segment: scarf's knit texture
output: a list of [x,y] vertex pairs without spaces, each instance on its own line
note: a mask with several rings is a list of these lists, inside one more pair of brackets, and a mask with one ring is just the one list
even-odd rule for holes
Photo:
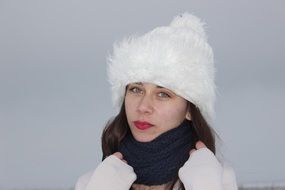
[[189,156],[189,151],[194,147],[193,136],[193,127],[191,122],[185,120],[181,125],[162,134],[153,140],[149,142],[139,142],[134,139],[133,135],[129,132],[125,137],[119,146],[119,150],[123,155],[128,164],[133,167],[135,172],[137,176],[135,183],[139,184],[150,185],[161,185],[173,180],[177,177],[179,168],[188,160]]

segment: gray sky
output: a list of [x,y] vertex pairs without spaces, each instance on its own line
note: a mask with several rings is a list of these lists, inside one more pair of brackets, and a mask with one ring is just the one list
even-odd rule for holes
[[285,70],[284,58],[285,30],[285,2],[280,0],[198,1],[191,0],[177,1],[163,0],[147,1],[105,1],[53,0],[48,1],[38,0],[0,0],[0,188],[59,187],[72,187],[79,176],[96,167],[101,158],[100,138],[103,126],[113,114],[110,98],[109,86],[106,80],[106,57],[111,50],[113,42],[131,34],[141,34],[161,25],[168,25],[174,16],[187,11],[195,14],[207,22],[207,31],[210,43],[214,49],[217,72],[218,98],[216,106],[217,115],[214,128],[216,129],[223,141],[223,155],[235,170],[239,184],[256,183],[276,183],[285,181],[284,124],[281,120],[284,114],[285,100],[284,76]]

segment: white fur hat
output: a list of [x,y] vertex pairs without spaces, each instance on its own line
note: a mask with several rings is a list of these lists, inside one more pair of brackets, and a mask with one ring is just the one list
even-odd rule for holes
[[208,124],[212,124],[214,115],[215,87],[214,79],[215,71],[213,60],[213,54],[212,49],[207,42],[207,37],[203,27],[204,23],[201,22],[199,18],[188,13],[185,13],[174,18],[169,26],[158,27],[151,31],[139,37],[135,36],[127,38],[118,43],[114,44],[113,54],[108,58],[108,75],[111,86],[112,96],[113,102],[116,108],[120,108],[124,99],[125,88],[129,83],[138,82],[146,82],[155,84],[170,89],[178,95],[193,103],[198,107]]

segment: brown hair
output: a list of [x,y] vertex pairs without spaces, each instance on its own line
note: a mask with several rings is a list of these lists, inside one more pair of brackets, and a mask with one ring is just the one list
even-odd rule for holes
[[[122,103],[121,109],[117,116],[116,116],[108,122],[103,132],[102,137],[102,146],[103,156],[102,160],[108,156],[118,151],[118,147],[120,143],[130,129],[129,128],[126,115],[125,109],[124,102]],[[215,146],[215,131],[211,128],[203,117],[198,107],[196,107],[193,103],[189,102],[189,110],[191,114],[191,120],[195,129],[193,140],[195,144],[199,139],[215,154],[216,151]],[[181,181],[180,181],[178,177],[169,185],[171,190],[177,182],[181,184],[179,189],[183,190],[185,189]]]

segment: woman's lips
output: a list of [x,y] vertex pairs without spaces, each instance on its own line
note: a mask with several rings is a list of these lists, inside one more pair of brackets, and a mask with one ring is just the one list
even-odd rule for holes
[[145,130],[154,126],[155,125],[153,125],[150,123],[142,121],[134,121],[134,125],[139,129],[141,130]]

